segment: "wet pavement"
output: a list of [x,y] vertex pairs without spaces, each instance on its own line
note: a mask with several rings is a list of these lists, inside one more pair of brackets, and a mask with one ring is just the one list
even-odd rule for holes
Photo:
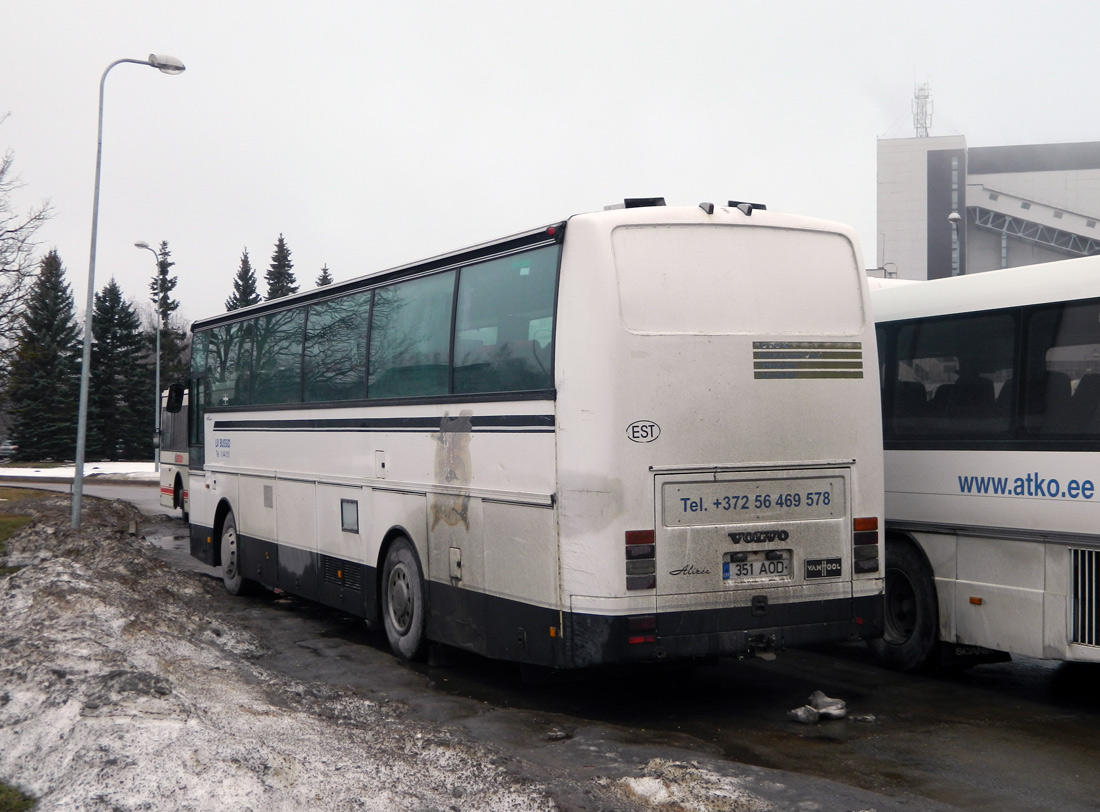
[[[270,649],[262,664],[273,670],[403,702],[420,718],[461,727],[477,740],[503,746],[532,764],[594,776],[630,774],[651,758],[690,760],[773,787],[784,783],[794,807],[816,783],[819,798],[836,802],[820,808],[866,808],[864,792],[877,793],[874,809],[948,809],[1012,811],[1100,809],[1096,766],[1100,758],[1100,693],[1095,689],[1100,668],[1027,659],[981,666],[947,677],[903,675],[880,668],[861,643],[782,652],[772,663],[753,659],[700,666],[621,670],[586,674],[583,679],[533,680],[519,667],[449,650],[436,652],[436,664],[405,664],[391,656],[383,633],[369,631],[356,619],[299,599],[268,593],[254,598],[226,599],[226,606]],[[175,565],[218,578],[219,572],[189,559],[183,523],[165,514],[145,531]],[[815,689],[847,701],[848,718],[804,726],[788,719],[788,711],[805,703]]]

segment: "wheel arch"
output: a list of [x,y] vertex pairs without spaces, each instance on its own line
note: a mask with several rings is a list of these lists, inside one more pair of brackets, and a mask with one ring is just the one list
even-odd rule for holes
[[377,617],[381,618],[382,604],[383,572],[387,555],[394,542],[399,538],[406,538],[412,547],[424,584],[425,601],[427,601],[428,572],[425,563],[426,556],[421,554],[422,545],[418,544],[413,534],[406,527],[399,525],[394,525],[387,530],[380,544],[375,564],[375,587],[374,608]]
[[[228,500],[223,498],[219,502],[215,510],[212,532],[212,539],[216,542],[220,540],[226,517],[232,512],[236,514]],[[213,545],[213,555],[214,559],[213,566],[222,566],[220,542]]]
[[931,561],[916,538],[903,531],[891,530],[886,534],[884,556],[885,599],[884,608],[884,635],[868,642],[872,651],[885,664],[900,671],[917,672],[936,668],[939,660],[940,640],[940,598]]
[[912,533],[908,531],[896,529],[887,529],[885,536],[885,543],[888,545],[894,543],[899,543],[906,544],[912,547],[916,554],[920,556],[928,567],[930,571],[935,572],[931,561],[925,552],[922,546]]
[[[945,599],[949,600],[951,596],[942,594],[936,580],[937,576],[937,569],[924,547],[913,532],[895,528],[888,528],[885,538],[885,545],[902,544],[908,547],[923,563],[930,575],[930,583],[935,601],[936,616],[935,621],[940,639],[949,639],[952,629],[945,629],[945,619],[950,617],[950,607],[944,605]],[[884,566],[886,556],[884,548]]]

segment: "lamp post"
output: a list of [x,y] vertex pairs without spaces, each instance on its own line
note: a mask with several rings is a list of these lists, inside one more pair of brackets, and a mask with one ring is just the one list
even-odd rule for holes
[[72,497],[71,528],[76,529],[80,528],[83,485],[83,474],[87,428],[87,417],[94,304],[94,283],[100,186],[103,128],[104,90],[107,76],[111,69],[123,62],[149,66],[171,75],[182,73],[186,67],[175,56],[150,54],[147,60],[129,59],[120,59],[109,64],[102,74],[99,87],[98,127],[89,263],[81,372],[75,464]]
[[134,242],[134,246],[140,249],[148,250],[153,253],[157,269],[156,333],[155,352],[154,429],[154,470],[159,473],[160,469],[160,413],[161,409],[160,398],[160,344],[162,324],[162,298],[164,294],[161,281],[160,260],[157,252],[144,241]]
[[947,219],[952,228],[952,276],[957,276],[961,274],[961,267],[959,227],[962,217],[957,211],[953,211],[949,214]]

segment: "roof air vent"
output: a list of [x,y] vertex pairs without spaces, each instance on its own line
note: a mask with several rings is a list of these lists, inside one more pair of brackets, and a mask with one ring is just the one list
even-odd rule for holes
[[743,212],[746,216],[750,216],[754,210],[758,210],[765,211],[768,207],[764,204],[736,201],[730,200],[727,205],[732,208],[737,208]]

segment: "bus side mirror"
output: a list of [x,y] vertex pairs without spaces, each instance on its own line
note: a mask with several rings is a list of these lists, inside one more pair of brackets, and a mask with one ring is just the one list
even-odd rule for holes
[[186,389],[184,385],[179,383],[175,383],[169,386],[168,391],[167,400],[165,408],[168,413],[179,413],[181,410]]

